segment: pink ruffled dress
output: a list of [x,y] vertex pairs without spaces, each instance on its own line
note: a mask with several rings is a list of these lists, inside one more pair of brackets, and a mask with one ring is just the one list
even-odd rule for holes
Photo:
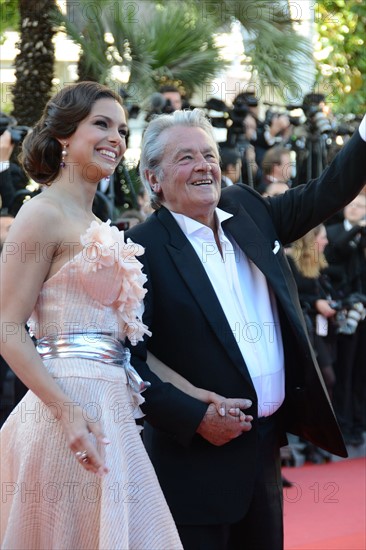
[[[69,448],[60,424],[51,413],[51,406],[46,407],[30,390],[9,417],[1,430],[1,549],[6,550],[92,550],[173,550],[182,548],[173,520],[142,442],[135,419],[142,416],[139,406],[143,400],[141,394],[135,393],[129,384],[123,367],[78,357],[57,357],[44,360],[45,366],[69,397],[71,419],[74,403],[81,407],[87,421],[99,420],[110,443],[104,449],[109,472],[102,479],[84,469]],[[82,333],[92,341],[102,332],[122,340],[129,338],[134,345],[149,331],[141,322],[145,277],[136,256],[143,253],[143,248],[133,243],[125,243],[123,233],[106,223],[93,222],[81,241],[84,250],[72,258],[44,284],[28,325],[37,339],[61,334]]]

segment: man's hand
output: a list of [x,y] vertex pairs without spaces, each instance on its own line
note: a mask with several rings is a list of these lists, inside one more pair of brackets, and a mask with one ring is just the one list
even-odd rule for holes
[[290,126],[290,120],[288,116],[283,114],[274,117],[271,123],[269,128],[270,134],[274,137],[286,131]]
[[239,437],[242,433],[250,430],[253,417],[240,413],[238,417],[231,414],[222,417],[218,412],[215,404],[211,403],[208,408],[205,415],[197,429],[197,433],[212,444],[218,446],[224,445],[233,439]]
[[320,299],[315,302],[315,307],[318,313],[319,313],[325,317],[325,318],[329,318],[335,316],[337,312],[335,309],[330,306],[328,301],[324,299]]

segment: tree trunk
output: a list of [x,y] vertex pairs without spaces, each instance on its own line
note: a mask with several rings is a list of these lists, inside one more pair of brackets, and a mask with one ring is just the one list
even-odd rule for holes
[[54,72],[55,47],[52,40],[55,33],[50,17],[50,11],[56,7],[55,0],[19,0],[20,20],[20,40],[18,46],[20,51],[15,60],[15,68],[16,82],[13,89],[13,102],[14,106],[12,114],[20,125],[34,126],[40,117],[46,104],[52,93],[52,83]]

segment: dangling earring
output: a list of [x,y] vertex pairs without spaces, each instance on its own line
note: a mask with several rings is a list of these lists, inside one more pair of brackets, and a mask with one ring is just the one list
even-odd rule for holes
[[67,145],[66,142],[64,142],[61,154],[61,158],[60,167],[63,168],[66,166],[65,159],[65,158],[68,154],[67,149],[66,150]]

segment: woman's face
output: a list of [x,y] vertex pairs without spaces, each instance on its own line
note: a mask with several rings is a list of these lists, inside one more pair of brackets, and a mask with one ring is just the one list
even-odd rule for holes
[[98,100],[93,104],[90,114],[80,122],[75,132],[69,138],[59,141],[67,143],[67,154],[65,161],[70,170],[70,177],[77,174],[88,181],[97,181],[112,174],[124,155],[126,148],[127,125],[123,108],[117,101],[111,98],[103,98]]
[[315,235],[314,240],[315,246],[316,246],[319,253],[323,253],[325,248],[328,243],[328,241],[325,227],[323,226],[322,225],[317,235]]

